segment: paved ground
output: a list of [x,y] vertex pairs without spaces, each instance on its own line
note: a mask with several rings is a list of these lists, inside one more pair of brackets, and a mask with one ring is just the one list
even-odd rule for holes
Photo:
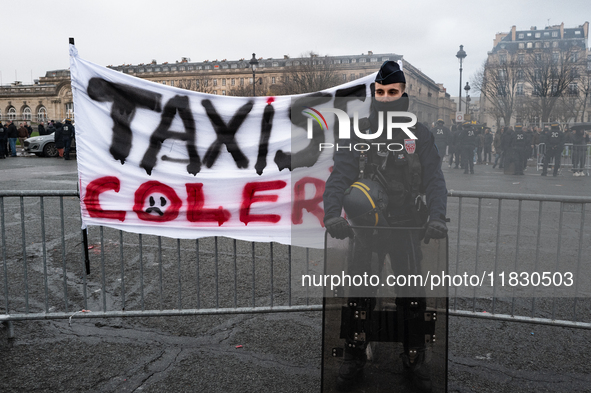
[[[320,391],[321,337],[322,314],[317,312],[302,313],[129,319],[74,319],[70,327],[67,320],[14,322],[15,339],[7,339],[6,326],[0,329],[0,392],[133,392],[261,392],[316,392]],[[449,320],[449,392],[591,392],[591,377],[587,371],[591,358],[591,331],[453,317]],[[477,166],[475,175],[464,175],[458,170],[444,168],[449,189],[525,193],[539,193],[565,195],[587,195],[591,179],[566,176],[542,178],[531,167],[524,176],[506,176],[488,166]],[[33,157],[18,157],[0,161],[0,189],[76,189],[75,161]]]

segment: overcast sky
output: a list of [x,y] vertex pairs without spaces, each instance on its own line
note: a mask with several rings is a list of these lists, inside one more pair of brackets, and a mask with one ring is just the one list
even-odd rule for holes
[[472,1],[447,0],[389,1],[277,1],[211,1],[177,0],[173,1],[137,0],[67,1],[18,0],[3,8],[3,17],[0,23],[0,68],[2,85],[11,84],[16,79],[28,84],[51,70],[69,68],[68,37],[74,37],[81,57],[101,65],[113,65],[147,63],[155,58],[159,63],[180,61],[183,56],[193,61],[250,58],[254,51],[259,58],[297,56],[311,50],[323,55],[342,55],[372,52],[399,54],[438,83],[443,83],[452,96],[457,95],[459,86],[459,63],[455,56],[461,43],[468,55],[464,62],[463,84],[475,74],[490,50],[496,33],[510,31],[512,25],[516,25],[518,30],[564,23],[566,27],[576,27],[591,19],[591,0],[569,0],[562,3],[557,0],[524,1],[520,0]]

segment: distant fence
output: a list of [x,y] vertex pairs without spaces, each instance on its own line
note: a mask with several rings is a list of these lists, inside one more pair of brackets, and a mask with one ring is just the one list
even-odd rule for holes
[[[571,171],[575,169],[583,170],[588,177],[591,170],[591,144],[583,145],[574,145],[571,143],[565,143],[561,156],[560,167],[566,170],[562,172]],[[537,147],[537,170],[541,170],[543,167],[543,161],[546,151],[546,143],[540,143]],[[581,154],[585,157],[584,160],[583,168],[575,167],[574,162],[576,161],[578,153]],[[549,162],[550,167],[554,165],[554,159],[552,158]]]
[[[0,233],[2,242],[0,292],[0,321],[7,323],[9,336],[14,335],[12,321],[23,320],[161,316],[322,311],[322,292],[301,285],[302,274],[321,274],[323,270],[323,251],[270,243],[255,243],[215,237],[193,240],[186,240],[134,234],[103,227],[90,227],[86,239],[80,228],[80,211],[77,191],[0,191]],[[567,197],[450,191],[448,204],[449,228],[449,273],[476,272],[483,269],[524,271],[546,265],[566,264],[577,275],[589,277],[583,255],[590,255],[590,225],[585,216],[591,197]],[[569,298],[525,296],[498,292],[486,295],[450,289],[450,315],[546,324],[591,329],[591,281],[577,283],[575,295]]]

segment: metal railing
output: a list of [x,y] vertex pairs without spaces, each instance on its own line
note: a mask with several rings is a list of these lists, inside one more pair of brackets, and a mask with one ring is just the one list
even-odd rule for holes
[[[77,191],[0,191],[0,234],[2,242],[0,292],[0,320],[9,324],[9,335],[13,335],[12,322],[17,320],[164,316],[322,311],[322,289],[303,287],[300,279],[302,274],[323,274],[323,250],[305,249],[272,243],[255,243],[215,237],[196,240],[185,240],[134,234],[103,227],[89,227],[86,240],[80,228],[80,209]],[[565,266],[579,277],[589,277],[583,255],[590,255],[590,225],[586,216],[591,197],[574,197],[449,191],[448,205],[449,227],[449,272],[456,274],[489,271],[531,271],[545,267]],[[591,329],[591,280],[579,280],[573,296],[567,298],[496,290],[488,294],[474,289],[450,288],[450,315],[546,324]]]
[[[581,170],[588,176],[591,170],[591,144],[581,145],[574,145],[571,143],[565,143],[561,156],[560,168],[568,171]],[[546,151],[546,144],[540,143],[537,147],[537,170],[543,170],[544,158]],[[554,165],[554,159],[550,158],[549,163],[549,167]],[[575,161],[579,164],[575,168]],[[579,167],[582,160],[582,168]]]

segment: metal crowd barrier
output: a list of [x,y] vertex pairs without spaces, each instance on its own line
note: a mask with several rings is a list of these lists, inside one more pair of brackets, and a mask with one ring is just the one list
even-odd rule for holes
[[[586,176],[590,176],[591,166],[591,144],[583,145],[574,145],[571,143],[566,143],[561,154],[560,171],[563,173],[569,171],[574,171],[576,169],[582,169]],[[546,151],[546,143],[540,143],[537,147],[537,170],[543,170],[543,162]],[[574,163],[577,159],[577,154],[583,154],[584,159],[583,168],[574,168]],[[549,168],[553,168],[554,160],[552,157],[549,162]],[[561,170],[565,168],[565,172]]]
[[[323,274],[323,251],[268,243],[255,243],[215,237],[196,240],[186,240],[134,234],[102,227],[89,227],[86,242],[80,227],[79,199],[77,191],[0,191],[0,233],[2,244],[0,276],[0,321],[8,325],[8,336],[14,336],[13,321],[49,319],[100,318],[321,311],[323,288],[302,287],[301,275]],[[500,267],[499,261],[513,261],[515,270],[527,268],[537,261],[567,261],[579,275],[589,277],[582,255],[589,255],[589,224],[584,217],[591,198],[506,194],[450,191],[448,204],[450,256],[449,273],[473,272],[485,266]],[[451,315],[535,323],[591,329],[591,288],[584,282],[574,298],[505,296],[483,297],[475,292],[470,297],[450,289]]]

